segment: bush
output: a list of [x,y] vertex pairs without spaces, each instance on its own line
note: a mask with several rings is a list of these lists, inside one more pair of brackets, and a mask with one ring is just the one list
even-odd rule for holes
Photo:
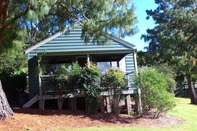
[[83,87],[83,85],[80,80],[81,76],[82,69],[78,63],[79,62],[75,62],[71,64],[73,65],[72,66],[70,71],[69,80],[69,84],[70,88],[79,89]]
[[75,95],[79,95],[76,93],[82,93],[77,90],[80,89],[84,91],[85,93],[85,99],[89,109],[87,110],[90,110],[94,112],[97,111],[98,107],[102,104],[97,97],[99,96],[101,91],[100,84],[100,72],[95,64],[91,63],[90,65],[86,64],[87,65],[83,68],[81,68],[77,62],[73,63],[72,64],[71,70],[67,65],[62,65],[58,68],[54,70],[54,75],[49,78],[48,84],[49,88],[53,89],[55,92],[55,94],[54,94],[58,99],[58,109],[61,109],[64,101],[64,95],[69,93],[71,92],[77,94]]
[[67,66],[63,64],[58,68],[56,70],[55,68],[54,75],[49,78],[49,80],[48,84],[49,88],[53,89],[55,91],[54,93],[56,94],[54,94],[57,98],[58,105],[58,109],[60,109],[61,111],[63,103],[65,99],[64,96],[65,94],[69,93],[68,86],[69,88],[68,83],[69,83],[68,81],[69,71]]
[[176,88],[176,80],[175,82],[176,76],[176,71],[170,66],[166,64],[162,64],[155,66],[159,71],[160,72],[162,72],[165,76],[165,78],[167,81],[168,86],[167,91],[171,93],[174,93],[174,91]]
[[122,91],[126,86],[126,81],[124,73],[118,68],[116,69],[110,68],[110,70],[105,73],[102,77],[102,86],[106,88],[106,90],[108,90],[111,94],[112,98],[111,100],[112,112],[116,115],[118,115],[119,114],[118,109],[119,104],[120,100],[124,97],[122,93]]
[[[27,88],[27,75],[26,73],[22,71],[17,71],[19,72],[15,73],[10,72],[12,73],[4,72],[0,73],[0,78],[2,81],[3,87],[5,91],[6,94],[9,95],[16,95],[16,91],[17,92],[24,92]],[[15,94],[13,94],[14,92]]]
[[152,67],[142,67],[139,72],[139,73],[135,75],[133,79],[136,86],[136,87],[141,89],[141,97],[142,101],[143,115],[147,111],[151,109],[155,109],[156,111],[153,117],[156,118],[158,118],[160,113],[162,112],[166,112],[171,109],[175,106],[175,102],[173,100],[173,94],[167,91],[168,89],[168,84],[164,74],[159,72],[158,70]]
[[88,111],[89,110],[93,112],[96,112],[99,107],[100,107],[102,103],[98,98],[100,95],[101,90],[100,83],[100,72],[96,64],[92,63],[89,64],[91,65],[86,64],[86,65],[83,69],[81,75],[80,82],[83,83],[83,87],[85,91],[86,98],[85,99],[87,103],[88,107]]

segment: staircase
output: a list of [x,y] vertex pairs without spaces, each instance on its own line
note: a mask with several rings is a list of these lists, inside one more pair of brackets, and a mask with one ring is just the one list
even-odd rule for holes
[[34,96],[33,98],[23,105],[23,108],[27,108],[34,104],[34,103],[38,101],[38,95]]

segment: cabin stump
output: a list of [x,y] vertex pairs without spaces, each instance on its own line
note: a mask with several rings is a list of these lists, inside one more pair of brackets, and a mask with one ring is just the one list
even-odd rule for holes
[[102,104],[100,108],[101,113],[105,113],[105,97],[100,96],[102,97],[98,98],[102,101]]
[[91,107],[87,102],[85,103],[86,111],[90,112],[91,111]]
[[77,104],[77,100],[75,98],[71,98],[70,101],[71,106],[71,110],[76,110]]
[[108,96],[106,96],[106,103],[107,113],[111,113],[112,111],[110,101],[110,97]]
[[132,110],[131,105],[131,99],[130,95],[126,95],[125,103],[128,116],[130,113],[131,115]]
[[72,110],[76,110],[76,105],[77,101],[76,98],[70,98],[69,101],[69,109]]

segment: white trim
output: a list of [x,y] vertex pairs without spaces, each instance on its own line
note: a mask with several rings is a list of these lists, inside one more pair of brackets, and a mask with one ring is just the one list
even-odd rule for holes
[[118,42],[130,47],[134,50],[138,48],[134,45],[122,39],[112,35],[109,34],[105,36],[115,41],[119,41]]
[[61,35],[67,31],[67,30],[66,28],[63,32],[59,32],[47,38],[40,42],[29,48],[25,51],[25,54],[27,54],[37,48],[52,40],[56,38]]
[[89,67],[90,65],[90,57],[88,53],[87,55],[87,61]]
[[137,59],[136,56],[136,52],[134,52],[133,55],[134,59],[134,63],[136,74],[138,74]]
[[[127,54],[134,53],[134,50],[108,50],[104,51],[96,50],[94,51],[89,51],[83,52],[85,51],[81,52],[72,52],[74,51],[70,52],[47,52],[46,55],[49,56],[61,56],[66,54],[67,55],[77,55],[75,56],[79,55],[83,55],[84,56],[77,56],[80,57],[86,57],[85,54],[89,53],[87,54],[91,55],[100,54],[115,54],[113,53],[120,54]],[[41,54],[43,52],[37,52],[37,56]],[[90,59],[91,61],[91,56]]]

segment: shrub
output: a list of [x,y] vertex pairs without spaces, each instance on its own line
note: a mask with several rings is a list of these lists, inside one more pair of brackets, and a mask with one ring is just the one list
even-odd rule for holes
[[158,72],[162,72],[165,76],[165,78],[167,82],[168,86],[167,91],[171,93],[173,93],[176,88],[176,80],[175,82],[176,76],[176,71],[170,66],[166,64],[161,64],[156,66],[155,67],[160,71]]
[[126,80],[123,72],[118,68],[116,69],[110,68],[108,72],[107,70],[106,72],[102,77],[102,86],[106,88],[106,90],[110,91],[111,96],[112,94],[111,104],[112,108],[112,112],[116,115],[118,115],[119,114],[118,109],[119,103],[120,101],[123,97],[122,91],[126,86]]
[[54,76],[51,76],[49,79],[49,83],[48,83],[49,85],[48,86],[55,91],[54,94],[57,98],[58,105],[58,109],[60,109],[61,111],[63,103],[65,99],[64,96],[66,94],[69,92],[68,87],[68,81],[69,71],[66,65],[65,66],[64,64],[59,67],[60,68],[55,69],[54,74]]
[[162,112],[166,112],[171,109],[175,106],[175,102],[173,100],[173,94],[167,91],[168,87],[168,84],[164,74],[159,72],[158,70],[152,67],[142,67],[139,72],[138,74],[134,75],[134,77],[133,79],[136,86],[136,87],[141,89],[141,96],[142,102],[143,114],[147,112],[146,111],[151,109],[155,109],[156,111],[153,117],[156,118],[158,118],[160,113]]
[[101,104],[101,103],[97,98],[100,94],[101,89],[100,86],[100,72],[95,64],[91,63],[90,65],[86,64],[87,65],[83,68],[81,68],[77,62],[73,63],[72,64],[72,68],[70,69],[65,65],[64,64],[62,65],[58,68],[54,70],[54,75],[49,78],[48,86],[55,91],[54,94],[57,98],[58,102],[58,109],[61,109],[64,101],[64,95],[70,93],[70,92],[78,94],[78,89],[82,89],[85,93],[85,99],[88,106],[91,111],[95,112]]
[[78,63],[79,62],[75,62],[71,64],[73,65],[72,66],[70,71],[69,80],[69,84],[70,88],[75,89],[77,88],[78,89],[82,88],[83,86],[80,80],[82,71],[82,69]]
[[24,71],[20,70],[22,71],[14,72],[15,73],[9,72],[1,72],[0,74],[0,78],[2,81],[3,87],[5,91],[5,92],[7,95],[16,96],[17,94],[17,92],[24,92],[27,88],[27,75]]
[[100,96],[101,89],[100,84],[100,72],[96,64],[92,63],[89,64],[91,65],[85,64],[87,65],[83,68],[80,80],[83,85],[84,90],[85,88],[85,93],[86,97],[85,99],[89,109],[87,109],[93,111],[91,112],[96,112],[99,107],[100,107],[102,103],[98,98],[98,96]]

